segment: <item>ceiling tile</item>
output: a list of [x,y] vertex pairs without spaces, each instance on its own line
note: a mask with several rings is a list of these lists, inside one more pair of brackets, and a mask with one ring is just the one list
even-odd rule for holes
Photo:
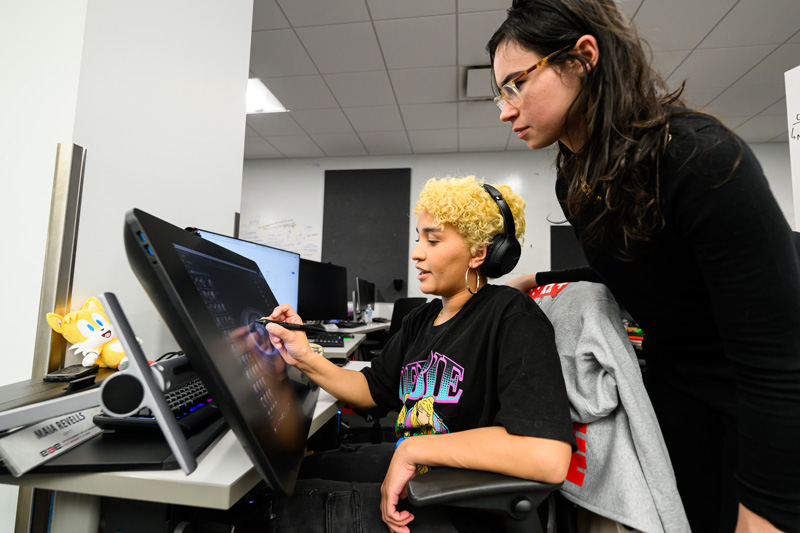
[[684,94],[683,99],[688,107],[696,109],[702,109],[710,102],[716,98],[720,94],[727,89],[727,87],[705,88],[687,87]]
[[492,101],[479,101],[475,102],[462,102],[458,104],[458,122],[459,128],[495,128],[501,125],[500,117],[500,111]]
[[652,0],[645,0],[637,11],[634,21],[641,33],[655,51],[669,51],[694,49],[701,41],[727,13],[737,0],[672,0],[668,1]]
[[674,85],[686,80],[687,86],[700,88],[727,87],[733,83],[747,72],[751,67],[770,53],[775,47],[771,45],[735,48],[696,50],[690,54],[669,78],[670,83]]
[[459,146],[459,152],[502,151],[505,149],[508,139],[508,127],[487,127],[485,128],[475,128],[465,129],[461,128],[458,130]]
[[784,44],[759,63],[735,84],[743,86],[748,85],[760,85],[780,83],[785,83],[784,76],[785,72],[800,65],[800,44]]
[[470,66],[490,65],[489,55],[486,51],[487,42],[506,18],[505,10],[465,14],[458,15],[458,64]]
[[410,154],[412,152],[410,143],[408,138],[408,134],[404,131],[387,131],[385,132],[374,132],[361,136],[362,141],[370,155]]
[[357,156],[368,155],[367,151],[359,138],[354,132],[350,134],[317,134],[311,136],[315,143],[330,157],[343,156]]
[[721,93],[718,97],[705,107],[707,111],[720,116],[730,115],[737,116],[753,116],[768,108],[785,96],[784,86],[773,85],[771,86],[748,86],[744,87],[734,86]]
[[265,140],[260,137],[250,137],[245,139],[244,154],[244,159],[284,158],[284,156],[276,149]]
[[643,0],[616,0],[617,5],[620,10],[630,19],[632,19],[638,10],[641,5]]
[[262,31],[252,32],[250,67],[251,71],[259,78],[314,74],[318,74],[317,70],[292,29],[281,30]]
[[312,157],[321,157],[326,155],[312,140],[308,135],[296,135],[294,136],[268,137],[267,140],[271,144],[287,157],[293,158]]
[[458,12],[463,13],[496,10],[507,10],[510,6],[510,2],[507,0],[459,0],[458,5]]
[[249,126],[263,137],[289,135],[297,135],[305,133],[289,113],[262,113],[260,114],[247,114],[246,124]]
[[288,109],[292,111],[300,109],[314,109],[338,107],[336,100],[321,76],[314,75],[312,76],[297,76],[277,78],[268,78],[262,80],[275,97]]
[[409,136],[414,153],[453,153],[458,152],[458,129],[443,129],[441,130],[409,131]]
[[389,69],[402,69],[454,65],[456,58],[456,15],[446,15],[421,18],[378,21],[374,23],[386,64]]
[[357,107],[345,108],[344,111],[357,133],[361,133],[381,131],[405,131],[404,124],[397,105],[381,106]]
[[786,98],[784,97],[774,104],[760,113],[760,115],[772,116],[773,115],[781,116],[785,118],[788,116],[788,112]]
[[800,31],[796,32],[791,39],[789,39],[788,43],[800,43]]
[[691,50],[683,50],[679,51],[658,52],[653,54],[653,66],[660,75],[666,80],[672,73],[687,57],[690,54]]
[[294,110],[291,114],[302,128],[309,134],[334,133],[353,133],[353,129],[343,111],[339,108],[334,108],[330,109]]
[[297,33],[312,60],[322,74],[333,73],[358,72],[384,69],[384,63],[372,24],[368,22],[362,23],[342,24],[301,28],[297,29]]
[[767,142],[789,129],[788,128],[785,116],[769,116],[759,115],[737,127],[734,131],[740,136],[748,142]]
[[277,0],[286,16],[294,27],[369,21],[369,15],[364,0],[341,0],[331,1],[309,0]]
[[328,74],[323,77],[339,103],[343,107],[377,106],[382,105],[391,105],[396,103],[388,77],[385,71],[335,74]]
[[714,115],[718,120],[727,127],[732,130],[736,128],[742,124],[753,118],[753,116],[736,116],[728,115],[724,116]]
[[278,6],[275,0],[254,0],[252,30],[254,31],[280,29],[290,27],[289,23]]
[[800,29],[800,3],[796,0],[771,0],[767,1],[745,0],[739,2],[700,44],[700,48],[749,46],[759,45],[780,44]]
[[453,101],[457,98],[457,68],[452,66],[447,68],[434,68],[399,70],[394,70],[389,72],[398,103],[405,104],[433,103]]
[[260,135],[248,125],[246,127],[246,131],[245,138],[255,137],[259,137],[260,139]]
[[373,20],[378,20],[402,18],[408,18],[426,16],[452,14],[456,13],[456,0],[367,0],[368,7],[372,16]]
[[435,103],[433,104],[415,104],[401,105],[400,108],[407,130],[444,129],[457,128],[458,124],[458,109],[456,103]]

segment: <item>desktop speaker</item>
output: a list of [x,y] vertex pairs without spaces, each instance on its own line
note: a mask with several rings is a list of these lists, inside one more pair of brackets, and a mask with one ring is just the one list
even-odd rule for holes
[[512,271],[517,264],[521,255],[521,246],[515,235],[515,225],[512,212],[510,208],[499,191],[491,185],[483,184],[484,188],[498,205],[504,221],[504,232],[494,237],[487,250],[486,257],[481,270],[486,277],[493,278],[498,278]]

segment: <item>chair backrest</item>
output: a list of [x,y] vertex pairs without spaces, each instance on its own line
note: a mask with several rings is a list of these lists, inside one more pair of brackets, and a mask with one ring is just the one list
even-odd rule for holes
[[404,298],[398,298],[394,303],[390,326],[388,333],[389,337],[395,334],[401,327],[403,318],[416,308],[426,303],[427,299],[423,297],[406,297]]

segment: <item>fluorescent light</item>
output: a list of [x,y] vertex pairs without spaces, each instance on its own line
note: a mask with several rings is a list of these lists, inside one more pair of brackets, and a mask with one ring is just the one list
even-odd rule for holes
[[248,79],[246,98],[246,114],[284,112],[288,111],[280,102],[269,90],[260,79]]

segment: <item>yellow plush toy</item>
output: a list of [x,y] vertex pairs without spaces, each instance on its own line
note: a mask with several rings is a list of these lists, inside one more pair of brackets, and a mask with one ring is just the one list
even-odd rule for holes
[[48,324],[57,332],[63,335],[77,355],[84,355],[82,365],[87,368],[97,363],[100,367],[121,368],[127,367],[127,358],[122,346],[114,333],[111,325],[105,314],[101,304],[97,298],[91,297],[84,304],[81,310],[71,312],[64,316],[49,312],[46,316]]

